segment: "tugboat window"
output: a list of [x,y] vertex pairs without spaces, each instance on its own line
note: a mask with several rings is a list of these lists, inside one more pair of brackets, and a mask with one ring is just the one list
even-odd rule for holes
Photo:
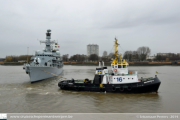
[[118,65],[118,68],[121,68],[121,65]]
[[112,68],[114,68],[114,65],[112,65]]
[[126,65],[123,65],[123,68],[126,68]]
[[117,66],[114,67],[117,68]]

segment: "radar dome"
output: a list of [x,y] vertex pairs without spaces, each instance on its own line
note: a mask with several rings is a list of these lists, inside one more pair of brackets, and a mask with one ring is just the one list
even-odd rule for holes
[[51,32],[50,28],[49,30],[48,28],[47,32]]

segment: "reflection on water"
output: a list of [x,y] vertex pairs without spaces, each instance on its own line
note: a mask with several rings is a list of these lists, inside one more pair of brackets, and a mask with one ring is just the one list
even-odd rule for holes
[[[0,66],[0,112],[11,113],[23,112],[26,113],[143,113],[152,113],[173,112],[180,113],[180,105],[178,104],[180,99],[179,88],[180,83],[179,78],[179,74],[178,72],[180,69],[179,67],[170,66],[154,67],[130,67],[130,70],[135,70],[139,71],[139,77],[150,77],[155,75],[156,71],[158,71],[158,76],[162,83],[161,84],[158,94],[154,93],[136,94],[105,93],[91,92],[85,92],[67,91],[59,89],[58,82],[63,79],[59,77],[55,77],[38,82],[31,84],[29,78],[22,69],[22,66]],[[68,79],[74,78],[75,79],[79,78],[82,79],[86,78],[93,79],[96,66],[65,66],[62,74],[60,75]],[[13,74],[8,76],[9,73]],[[168,102],[172,100],[174,102]]]

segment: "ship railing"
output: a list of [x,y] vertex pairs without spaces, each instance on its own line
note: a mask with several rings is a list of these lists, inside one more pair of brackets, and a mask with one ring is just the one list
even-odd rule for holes
[[59,67],[59,68],[63,66],[62,64],[58,66],[59,65],[53,64],[51,66],[47,66],[43,64],[35,65],[37,64],[31,64],[31,66],[36,67]]
[[[83,79],[77,79],[79,80],[75,80],[74,83],[84,83],[85,80]],[[92,82],[93,84],[93,80],[89,80],[91,84]]]
[[138,79],[142,81],[153,80],[155,78],[151,77],[145,78],[141,77],[141,79]]

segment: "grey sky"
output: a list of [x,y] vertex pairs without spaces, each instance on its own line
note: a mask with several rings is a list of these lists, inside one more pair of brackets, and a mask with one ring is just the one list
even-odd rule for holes
[[118,49],[121,54],[127,50],[137,50],[138,47],[147,46],[151,49],[151,55],[161,52],[165,52],[180,53],[180,2],[179,0],[1,0],[0,9],[0,58],[9,55],[18,55],[27,54],[27,47],[29,47],[29,54],[34,54],[35,50],[40,50],[45,47],[36,40],[45,40],[45,34],[47,29],[52,29],[52,40],[58,40],[60,47],[60,51],[61,55],[66,54],[72,55],[77,54],[86,54],[87,50],[86,46],[89,44],[99,44],[99,54],[102,55],[105,49],[108,53],[113,52],[113,41],[116,36],[121,46]]

